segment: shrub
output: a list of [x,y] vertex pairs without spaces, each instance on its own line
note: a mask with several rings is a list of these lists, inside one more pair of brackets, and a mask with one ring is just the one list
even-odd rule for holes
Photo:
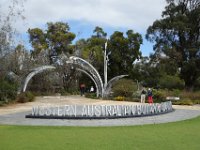
[[200,100],[192,100],[193,104],[200,104]]
[[159,79],[159,84],[161,88],[174,89],[183,89],[184,87],[184,81],[182,80],[177,76],[164,75],[164,76]]
[[85,93],[85,97],[95,99],[99,98],[96,96],[96,93]]
[[17,102],[23,103],[27,102],[31,102],[34,101],[35,96],[33,96],[35,95],[30,92],[24,92],[26,93],[21,93],[18,95],[16,101],[17,99]]
[[173,101],[171,102],[175,105],[193,105],[194,104],[192,100],[180,100],[178,101]]
[[15,99],[17,95],[17,84],[8,82],[9,81],[4,80],[0,80],[0,100],[2,104],[5,103],[7,103],[11,101],[15,100]]
[[153,96],[154,102],[161,102],[166,101],[166,97],[170,96],[175,97],[180,97],[180,100],[176,101],[171,101],[174,103],[172,104],[181,105],[189,105],[200,104],[200,92],[193,92],[185,91],[181,91],[177,89],[171,90],[172,91],[166,90],[162,90],[164,89],[159,90],[155,90],[154,88],[153,92]]
[[70,89],[64,89],[60,90],[61,95],[65,96],[70,95],[79,95],[80,93],[81,92],[74,88]]
[[118,96],[114,98],[116,101],[124,101],[125,99],[125,97],[123,96]]
[[181,99],[185,99],[188,98],[186,99],[196,100],[200,100],[200,92],[192,92],[186,91],[182,91],[180,94]]
[[162,90],[153,90],[153,98],[154,102],[162,102],[166,100],[167,95],[165,94],[167,94],[166,91]]
[[135,84],[132,80],[128,79],[122,79],[120,80],[116,83],[112,89],[113,93],[114,98],[115,97],[119,96],[128,97],[132,97],[133,93],[133,92],[137,90],[137,87],[136,82]]

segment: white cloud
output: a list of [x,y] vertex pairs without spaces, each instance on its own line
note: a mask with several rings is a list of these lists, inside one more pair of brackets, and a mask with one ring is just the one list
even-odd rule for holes
[[[148,26],[152,24],[155,20],[161,18],[161,14],[166,4],[166,0],[25,0],[24,7],[25,11],[24,13],[26,20],[24,21],[20,20],[16,22],[15,26],[17,30],[23,33],[22,38],[27,41],[27,35],[28,34],[24,35],[27,31],[28,28],[33,28],[37,27],[44,28],[47,22],[63,21],[67,22],[74,21],[76,22],[72,26],[78,31],[74,33],[83,32],[82,36],[88,34],[92,32],[87,30],[92,30],[95,28],[89,29],[86,25],[94,27],[98,25],[102,27],[114,30],[127,29],[131,29],[144,35]],[[0,0],[0,12],[4,12],[8,11],[9,0]],[[143,51],[147,54],[152,51],[152,48],[145,40],[142,46]],[[23,0],[19,0],[20,2]]]
[[[162,10],[163,10],[165,5],[166,5],[165,0],[27,0],[24,4],[26,21],[27,25],[21,25],[20,26],[21,22],[17,23],[20,29],[27,30],[28,27],[44,26],[47,22],[52,21],[58,21],[62,20],[63,21],[74,20],[82,22],[86,22],[90,24],[94,24],[102,26],[107,26],[115,28],[131,28],[139,32],[146,30],[147,27],[153,23],[153,21],[160,18]],[[7,0],[0,0],[0,4],[5,3]]]

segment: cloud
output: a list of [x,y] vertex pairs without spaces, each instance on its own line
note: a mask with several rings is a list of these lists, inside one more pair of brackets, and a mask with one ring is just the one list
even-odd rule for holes
[[[52,21],[52,22],[57,21],[70,21],[68,20],[80,21],[80,23],[86,23],[94,25],[105,26],[116,28],[130,28],[140,32],[144,31],[148,26],[152,24],[155,20],[160,18],[162,10],[164,10],[164,6],[166,5],[165,0],[55,0],[27,0],[24,4],[26,21],[27,25],[20,25],[21,21],[17,23],[21,30],[27,30],[28,27],[33,27],[44,26],[47,22]],[[0,1],[4,2],[7,0],[2,0]]]
[[[46,23],[49,22],[62,21],[70,23],[70,26],[73,32],[77,34],[80,32],[81,34],[79,38],[87,37],[91,35],[93,30],[95,26],[99,26],[103,28],[106,32],[111,34],[114,31],[127,31],[127,29],[131,29],[144,35],[148,26],[152,25],[155,20],[161,18],[161,14],[164,9],[166,5],[166,0],[25,0],[24,5],[24,16],[26,17],[25,21],[20,20],[16,20],[15,27],[22,35],[22,39],[26,39],[25,40],[27,44],[28,38],[26,33],[29,28],[34,28],[38,27],[41,28],[45,28]],[[5,0],[0,0],[0,12],[6,13],[8,10],[9,2],[11,1]],[[141,46],[146,55],[152,51],[152,46],[148,44],[146,40],[144,40],[144,45]]]

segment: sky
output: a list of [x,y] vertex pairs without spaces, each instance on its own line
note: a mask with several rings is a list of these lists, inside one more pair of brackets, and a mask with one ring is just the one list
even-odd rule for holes
[[[145,40],[145,34],[148,27],[157,19],[161,19],[161,15],[163,10],[166,5],[165,0],[25,0],[23,8],[24,8],[24,14],[25,20],[16,20],[15,25],[20,34],[19,38],[23,39],[26,45],[30,48],[30,44],[28,42],[28,36],[27,32],[28,28],[34,28],[38,27],[46,30],[46,23],[49,22],[63,21],[68,23],[70,27],[70,31],[75,33],[76,37],[75,41],[81,38],[87,38],[91,36],[95,27],[98,26],[102,27],[107,34],[108,32],[108,36],[112,34],[114,31],[118,31],[125,32],[130,29],[143,35],[143,45],[141,45],[141,50],[143,55],[147,56],[154,51],[152,49],[153,44]],[[0,8],[4,13],[8,12],[8,7],[11,1],[12,0],[0,0]]]

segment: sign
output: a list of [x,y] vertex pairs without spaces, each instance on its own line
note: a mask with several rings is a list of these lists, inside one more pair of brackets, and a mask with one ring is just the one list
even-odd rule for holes
[[170,112],[173,110],[171,101],[167,101],[169,102],[165,102],[158,104],[159,103],[151,104],[131,105],[74,105],[54,106],[34,106],[32,109],[32,113],[28,115],[26,115],[26,118],[32,118],[61,119],[94,119],[115,118],[119,118],[136,117],[141,116],[156,115],[165,113]]

